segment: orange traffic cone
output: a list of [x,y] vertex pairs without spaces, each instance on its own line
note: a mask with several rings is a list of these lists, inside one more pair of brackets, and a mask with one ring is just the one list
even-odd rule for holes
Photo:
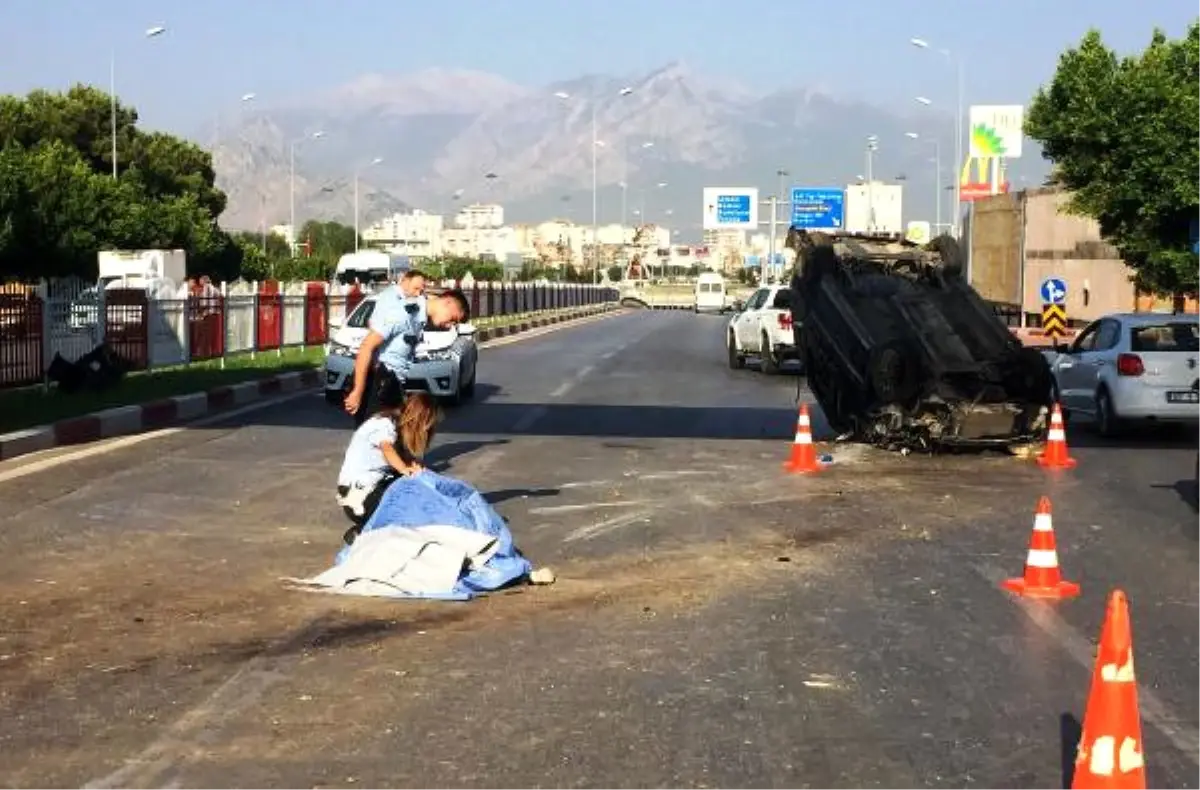
[[1059,404],[1055,403],[1053,409],[1045,448],[1042,454],[1037,457],[1038,464],[1046,468],[1074,468],[1077,463],[1075,459],[1070,457],[1065,435],[1065,426]]
[[816,455],[811,432],[811,423],[807,405],[801,404],[799,412],[797,427],[790,457],[783,465],[786,470],[799,474],[820,471],[821,467]]
[[1057,599],[1073,597],[1080,593],[1080,585],[1062,579],[1058,563],[1055,537],[1053,532],[1050,500],[1044,496],[1039,499],[1023,577],[1007,579],[1000,585],[1005,589],[1018,594],[1032,597]]
[[1132,648],[1132,640],[1127,599],[1122,590],[1114,590],[1110,594],[1103,626],[1075,764],[1072,788],[1128,788],[1142,790],[1146,787],[1145,768]]

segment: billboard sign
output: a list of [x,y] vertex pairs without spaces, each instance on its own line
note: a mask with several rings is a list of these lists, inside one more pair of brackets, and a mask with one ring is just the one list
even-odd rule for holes
[[703,191],[703,229],[708,230],[730,229],[749,230],[756,230],[758,226],[759,193],[757,188],[733,187],[706,187]]
[[970,107],[969,118],[970,125],[969,154],[970,158],[987,159],[999,157],[1013,159],[1021,157],[1023,134],[1023,107],[1019,105],[979,105]]

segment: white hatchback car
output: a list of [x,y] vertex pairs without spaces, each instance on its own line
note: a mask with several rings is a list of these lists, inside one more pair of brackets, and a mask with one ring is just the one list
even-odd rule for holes
[[1138,421],[1200,423],[1200,378],[1198,374],[1198,338],[1200,334],[1200,319],[1195,315],[1152,313],[1110,314],[1088,325],[1070,346],[1050,353],[1055,395],[1065,414],[1078,413],[1093,417],[1100,434],[1111,435],[1118,432],[1124,423]]
[[[474,395],[478,354],[474,326],[467,322],[450,329],[443,330],[427,327],[415,352],[415,360],[406,383],[406,390],[427,392],[454,405],[460,404]],[[355,359],[359,347],[368,332],[368,321],[376,303],[376,295],[367,297],[354,309],[341,326],[331,326],[331,336],[326,348],[324,383],[326,400],[340,406],[352,384]]]

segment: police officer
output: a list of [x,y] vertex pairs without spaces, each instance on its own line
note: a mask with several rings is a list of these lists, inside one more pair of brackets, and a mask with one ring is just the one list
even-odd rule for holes
[[[427,323],[440,329],[449,328],[469,318],[469,306],[463,291],[455,289],[430,297],[412,294],[418,290],[423,292],[424,278],[419,272],[410,272],[395,289],[390,289],[379,297],[368,323],[369,330],[356,355],[353,385],[345,400],[345,411],[355,416],[355,425],[361,425],[372,413],[371,399],[375,401],[374,408],[393,408],[403,403],[406,380]],[[419,276],[420,283],[413,282]]]

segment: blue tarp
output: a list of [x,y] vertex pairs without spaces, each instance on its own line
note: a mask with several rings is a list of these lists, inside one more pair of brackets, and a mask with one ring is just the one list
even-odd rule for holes
[[[467,600],[479,593],[497,590],[529,574],[533,566],[516,548],[506,523],[477,490],[464,482],[425,470],[413,476],[401,477],[389,486],[375,512],[363,527],[363,533],[381,529],[402,529],[435,525],[447,525],[482,533],[497,538],[497,550],[482,567],[472,569],[460,576],[451,594],[443,595],[424,595],[418,597],[458,600]],[[351,548],[347,545],[336,555],[335,564],[340,565]]]

